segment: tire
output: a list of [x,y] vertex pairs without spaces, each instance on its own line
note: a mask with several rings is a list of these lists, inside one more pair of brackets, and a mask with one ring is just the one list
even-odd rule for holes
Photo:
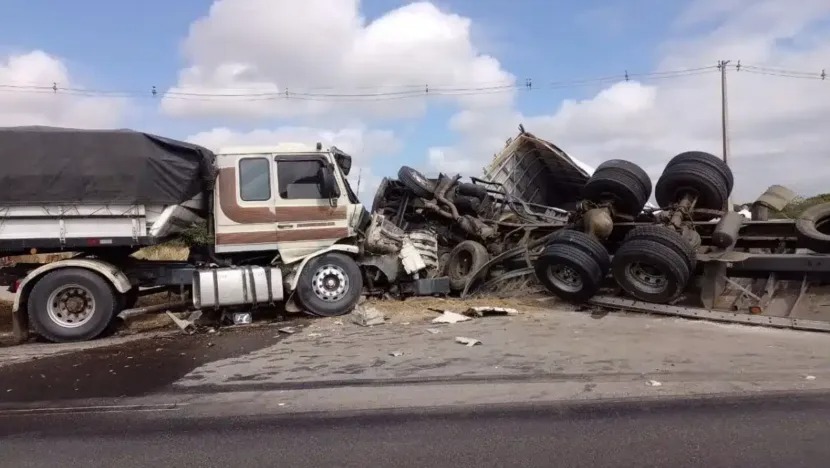
[[78,268],[63,268],[48,273],[37,281],[30,292],[27,305],[29,320],[37,334],[52,342],[86,341],[99,336],[106,328],[114,316],[119,302],[113,287],[102,277],[91,271]]
[[683,236],[672,229],[661,225],[647,225],[643,226],[638,226],[628,232],[624,238],[623,243],[636,239],[656,242],[672,249],[686,260],[690,272],[694,272],[696,268],[696,254],[695,247],[686,239]]
[[720,158],[709,153],[698,151],[688,151],[675,156],[667,163],[666,168],[678,163],[693,162],[707,165],[718,171],[727,183],[727,190],[730,195],[734,186],[734,177],[733,173],[727,164]]
[[446,273],[449,277],[451,290],[456,291],[460,291],[464,289],[471,276],[489,261],[489,254],[484,246],[475,241],[468,240],[460,243],[450,252],[446,262]]
[[554,235],[547,245],[573,245],[589,255],[599,266],[603,277],[607,274],[610,269],[611,261],[610,255],[604,245],[597,239],[593,236],[584,232],[570,229],[562,229]]
[[417,196],[430,199],[434,196],[434,192],[436,187],[435,183],[426,178],[422,173],[408,166],[403,166],[399,169],[398,178],[402,184]]
[[807,208],[797,219],[795,224],[797,240],[797,246],[800,248],[805,248],[817,253],[830,253],[830,234],[824,232],[830,232],[828,221],[830,221],[830,203],[824,203]]
[[[613,257],[611,271],[616,282],[625,292],[636,299],[652,303],[668,303],[680,296],[686,288],[692,275],[685,257],[673,249],[655,240],[634,238],[622,244]],[[653,284],[656,280],[661,280],[659,284]],[[644,279],[651,279],[650,284]]]
[[573,303],[583,303],[595,295],[601,286],[604,277],[601,267],[595,258],[577,244],[558,243],[548,245],[535,262],[534,268],[537,278],[549,292],[561,299]]
[[460,195],[471,197],[474,197],[480,200],[484,200],[488,195],[487,189],[484,186],[471,183],[459,183],[456,188],[456,192]]
[[642,185],[637,175],[631,171],[621,167],[606,167],[601,170],[597,170],[583,187],[581,194],[583,199],[598,203],[610,202],[616,212],[630,216],[635,216],[639,214],[650,196],[650,187],[647,191]]
[[646,202],[650,197],[653,189],[651,180],[647,173],[638,165],[629,161],[620,159],[613,159],[604,162],[598,166],[595,172],[606,168],[618,168],[629,172],[637,178],[642,188],[647,195],[645,196]]
[[729,194],[727,181],[718,170],[706,164],[694,162],[680,162],[667,167],[662,174],[655,187],[655,197],[658,204],[661,208],[666,208],[680,201],[684,194],[691,193],[697,197],[695,208],[715,210],[723,210],[727,202]]
[[[363,288],[363,279],[360,269],[355,261],[349,256],[339,253],[326,253],[313,258],[307,263],[300,275],[296,291],[298,302],[306,311],[314,315],[329,317],[347,314],[355,307],[361,297]],[[325,284],[329,280],[333,280],[332,284]]]
[[477,214],[481,207],[481,201],[477,198],[469,196],[462,196],[460,195],[455,198],[454,203],[459,212],[470,214]]

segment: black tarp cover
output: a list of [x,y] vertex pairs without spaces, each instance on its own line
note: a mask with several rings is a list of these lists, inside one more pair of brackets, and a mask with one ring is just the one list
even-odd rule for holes
[[86,130],[52,127],[33,127],[0,127],[0,205],[63,204],[177,204],[188,200],[213,184],[215,154],[199,146],[154,135],[130,130]]

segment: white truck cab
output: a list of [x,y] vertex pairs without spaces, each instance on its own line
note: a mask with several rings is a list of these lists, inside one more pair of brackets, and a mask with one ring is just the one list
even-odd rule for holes
[[354,236],[356,224],[360,221],[364,209],[349,185],[346,177],[351,167],[351,158],[335,148],[325,149],[319,144],[314,147],[295,143],[261,147],[246,147],[224,148],[215,154],[218,173],[214,194],[215,249],[217,254],[271,250],[278,251],[282,262],[292,263],[308,255]]

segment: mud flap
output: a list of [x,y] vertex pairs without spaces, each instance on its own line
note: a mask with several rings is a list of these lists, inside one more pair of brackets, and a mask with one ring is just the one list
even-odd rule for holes
[[29,330],[28,314],[26,312],[23,308],[17,308],[19,309],[12,312],[12,330],[14,342],[16,344],[21,344],[28,341],[30,335]]

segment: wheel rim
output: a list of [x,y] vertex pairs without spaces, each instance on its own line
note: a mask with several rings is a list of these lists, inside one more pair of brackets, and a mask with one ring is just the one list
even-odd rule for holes
[[336,265],[328,264],[317,269],[312,278],[312,288],[315,295],[320,299],[327,302],[335,302],[342,299],[348,293],[350,285],[348,277],[343,268]]
[[47,312],[50,320],[64,328],[75,328],[83,326],[90,321],[96,311],[95,300],[90,290],[83,286],[76,284],[69,284],[61,287],[52,292],[48,299]]
[[578,272],[569,266],[563,265],[554,265],[548,268],[547,274],[549,281],[559,289],[563,291],[574,293],[579,292],[583,287],[582,279]]
[[658,269],[651,265],[638,262],[633,262],[627,266],[625,273],[627,280],[638,289],[649,294],[659,294],[667,289],[669,281],[665,274]]

